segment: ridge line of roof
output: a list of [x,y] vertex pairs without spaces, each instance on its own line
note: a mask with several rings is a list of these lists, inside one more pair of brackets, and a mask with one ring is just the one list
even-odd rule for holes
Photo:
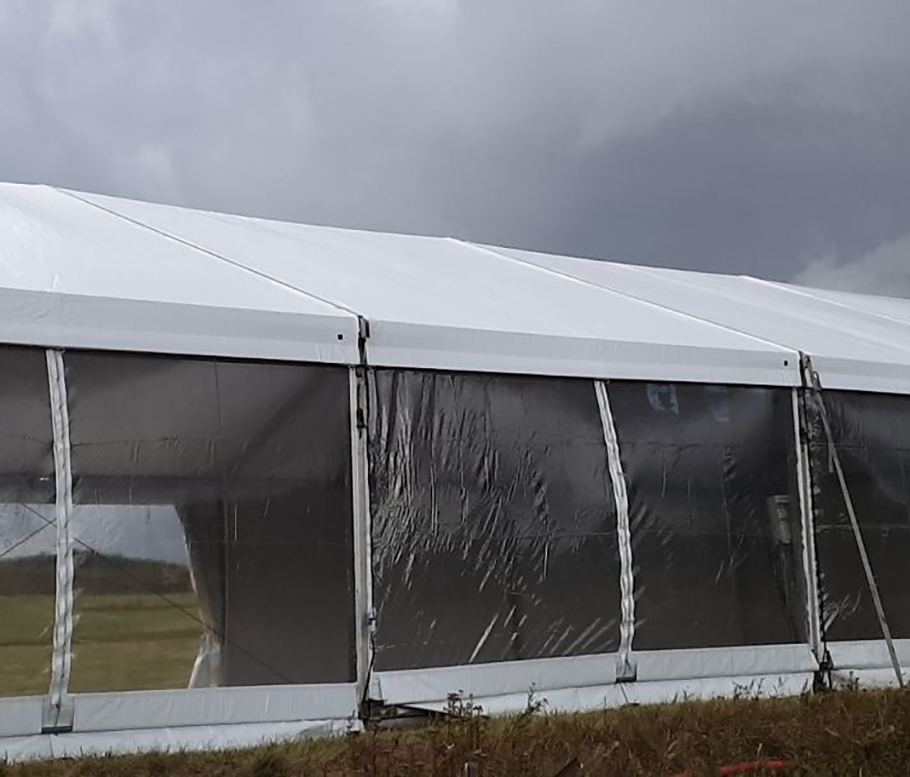
[[[500,253],[495,246],[484,246],[472,243],[468,241],[456,240],[460,243],[505,259],[511,260],[524,266],[534,268],[540,271],[575,281],[584,285],[614,293],[618,295],[680,316],[757,342],[790,352],[798,354],[798,349],[742,331],[733,327],[674,308],[615,288],[590,281],[568,273],[535,264],[507,254]],[[624,264],[623,266],[635,272],[642,272],[646,269]],[[602,260],[580,260],[584,261],[604,261]],[[561,258],[571,258],[562,255]]]
[[326,299],[273,276],[260,270],[250,267],[243,263],[196,244],[186,239],[150,225],[136,219],[117,212],[92,201],[85,199],[75,192],[55,186],[48,186],[53,190],[137,227],[147,230],[166,239],[172,240],[191,249],[258,277],[267,280],[292,292],[315,300],[335,308],[344,313],[360,318],[360,314],[341,303]]

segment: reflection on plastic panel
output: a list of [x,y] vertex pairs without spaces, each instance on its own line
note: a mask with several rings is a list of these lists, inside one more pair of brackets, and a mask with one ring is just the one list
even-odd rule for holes
[[[910,637],[910,501],[910,396],[824,391],[824,399],[835,442],[892,635],[897,639]],[[818,409],[816,396],[807,397],[811,465],[818,561],[820,569],[822,619],[828,641],[882,639],[881,629],[873,604]]]
[[619,570],[615,514],[604,439],[593,383],[587,381],[382,370],[375,372],[371,395],[370,464],[374,600],[377,608],[376,669],[388,670],[611,652],[617,650],[619,638]]
[[797,488],[791,395],[787,390],[682,384],[647,384],[635,382],[614,382],[608,387],[626,476],[629,486],[637,622],[634,648],[642,650],[772,644],[805,641],[807,629],[805,577],[802,571],[802,544]]
[[53,438],[44,350],[0,347],[0,693],[1,697],[46,694],[48,689],[54,626],[56,528]]
[[350,681],[353,607],[348,379],[346,369],[164,357],[70,352],[66,354],[74,480],[74,518],[77,599],[72,688],[73,692]]

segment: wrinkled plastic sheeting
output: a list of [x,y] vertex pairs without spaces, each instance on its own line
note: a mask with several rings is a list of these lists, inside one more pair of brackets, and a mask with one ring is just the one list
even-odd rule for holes
[[[833,436],[891,632],[895,639],[910,637],[910,458],[910,397],[852,392],[824,391],[824,400]],[[820,417],[817,395],[809,394],[807,400],[817,555],[820,571],[821,609],[826,638],[832,641],[882,639],[882,633],[840,486],[835,472],[830,448]]]
[[373,373],[370,402],[370,469],[374,600],[378,616],[375,667],[389,670],[612,652],[618,648],[620,607],[616,521],[603,431],[592,381],[380,370]]
[[106,353],[68,352],[65,357],[70,410],[75,509],[72,523],[75,540],[77,609],[71,690],[97,691],[349,681],[353,671],[353,594],[351,460],[347,369],[343,368]]
[[806,594],[796,468],[792,396],[788,390],[690,384],[657,384],[617,381],[608,386],[629,493],[637,620],[634,647],[640,650],[777,644],[807,640]]
[[44,694],[48,691],[54,626],[56,529],[53,439],[46,360],[44,349],[0,347],[0,634],[0,697]]

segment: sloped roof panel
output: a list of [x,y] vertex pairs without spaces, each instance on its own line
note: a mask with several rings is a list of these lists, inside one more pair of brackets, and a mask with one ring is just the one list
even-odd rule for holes
[[907,304],[881,298],[861,299],[862,295],[840,295],[742,277],[635,266],[549,255],[513,249],[497,248],[498,252],[520,261],[662,306],[789,349],[810,355],[826,386],[831,388],[904,392],[910,390],[910,323],[907,319]]
[[780,287],[794,290],[850,308],[859,310],[906,324],[910,324],[910,299],[838,291],[824,290],[789,284],[773,284]]
[[357,319],[352,314],[267,278],[261,277],[117,217],[53,188],[3,184],[0,188],[0,337],[5,342],[67,347],[107,348],[347,363],[357,358]]
[[300,225],[197,211],[78,193],[81,198],[123,218],[365,317],[370,323],[368,354],[371,365],[591,376],[713,381],[793,385],[799,379],[795,353],[785,348],[661,306],[553,273],[475,246],[448,239],[371,233]]
[[827,387],[910,393],[910,301],[817,290],[747,278],[615,264],[470,244],[450,239],[361,232],[226,215],[40,187],[0,185],[0,335],[4,341],[52,345],[358,363],[358,316],[370,323],[366,354],[372,365],[599,377],[799,385],[799,352],[810,354]]

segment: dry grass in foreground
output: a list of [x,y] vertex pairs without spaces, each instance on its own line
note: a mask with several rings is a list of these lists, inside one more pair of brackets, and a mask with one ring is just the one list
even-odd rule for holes
[[219,753],[129,756],[0,766],[1,777],[123,777],[127,775],[233,777],[288,777],[292,775],[393,777],[421,775],[463,776],[466,763],[477,764],[466,773],[490,777],[553,777],[576,756],[585,766],[583,775],[635,777],[643,775],[716,774],[723,765],[759,759],[784,758],[795,764],[789,774],[870,776],[910,775],[910,691],[843,692],[789,699],[691,702],[572,715],[528,714],[511,718],[487,720],[469,716],[413,731],[372,731],[335,740],[313,741],[250,750]]

